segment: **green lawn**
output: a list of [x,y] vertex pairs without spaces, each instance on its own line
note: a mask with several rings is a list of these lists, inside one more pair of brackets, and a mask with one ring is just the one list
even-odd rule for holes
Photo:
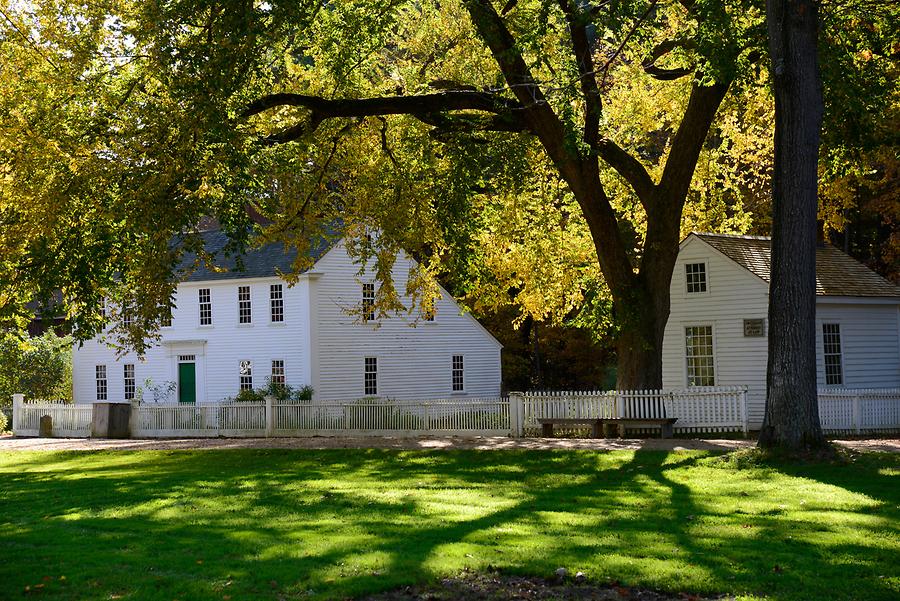
[[241,451],[65,453],[0,453],[0,599],[277,599],[342,598],[492,566],[518,573],[547,575],[560,566],[583,571],[596,582],[615,579],[629,585],[702,593],[725,592],[780,599],[900,599],[900,456],[867,454],[846,465],[780,465],[739,469],[705,453],[512,451],[406,452],[366,450],[300,451]]

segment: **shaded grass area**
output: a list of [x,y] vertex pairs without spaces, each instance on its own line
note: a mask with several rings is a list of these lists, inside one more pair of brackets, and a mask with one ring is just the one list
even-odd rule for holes
[[841,464],[748,463],[699,452],[488,451],[288,450],[234,450],[230,451],[0,453],[0,598],[89,599],[276,599],[345,598],[462,572],[496,567],[512,573],[548,575],[560,565],[600,582],[613,578],[626,584],[677,592],[726,593],[776,599],[896,599],[900,593],[900,456],[870,453]]

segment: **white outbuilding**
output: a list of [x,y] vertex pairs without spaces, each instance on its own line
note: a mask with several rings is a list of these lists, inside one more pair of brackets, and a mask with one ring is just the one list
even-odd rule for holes
[[[763,421],[766,388],[768,292],[771,260],[771,240],[765,237],[714,234],[693,232],[682,241],[671,283],[671,308],[663,345],[663,384],[666,389],[700,386],[748,386],[748,416],[751,428],[758,429]],[[867,389],[900,387],[900,288],[836,248],[825,244],[817,249],[816,347],[819,389],[840,388]]]
[[[121,357],[98,337],[73,350],[73,382],[75,402],[130,400],[140,393],[145,400],[191,403],[215,402],[235,396],[242,389],[261,388],[271,379],[294,387],[311,386],[316,400],[347,400],[365,398],[405,400],[499,396],[501,387],[501,344],[442,288],[432,320],[417,315],[376,318],[364,324],[351,312],[373,302],[377,284],[370,276],[361,276],[343,241],[322,245],[312,253],[315,262],[292,287],[279,275],[290,271],[295,255],[274,244],[246,253],[239,262],[223,254],[228,238],[220,231],[203,232],[207,251],[213,253],[223,271],[199,268],[178,285],[170,326],[161,329],[161,340],[141,358],[129,353]],[[394,272],[396,290],[404,292],[412,259],[400,253]]]

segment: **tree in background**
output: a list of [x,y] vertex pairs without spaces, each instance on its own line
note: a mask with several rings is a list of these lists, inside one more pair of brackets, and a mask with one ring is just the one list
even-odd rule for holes
[[19,337],[8,334],[0,334],[0,407],[9,407],[12,402],[12,395],[22,393],[29,399],[45,399],[72,402],[72,390],[70,352],[72,341],[70,337],[58,337],[54,332],[48,332],[41,336],[23,340]]

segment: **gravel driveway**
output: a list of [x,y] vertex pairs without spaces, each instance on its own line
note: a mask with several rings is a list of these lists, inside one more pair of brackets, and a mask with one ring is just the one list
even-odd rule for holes
[[[504,437],[427,437],[405,438],[383,437],[240,438],[111,440],[104,439],[26,438],[2,436],[0,440],[0,451],[31,450],[59,451],[82,450],[167,450],[190,449],[240,449],[253,448],[276,449],[314,449],[359,448],[436,450],[466,449],[489,450],[519,449],[528,450],[580,449],[587,450],[700,450],[725,451],[755,446],[755,440],[734,439],[584,439],[532,438],[516,439]],[[834,440],[837,445],[857,450],[900,452],[900,439]]]

